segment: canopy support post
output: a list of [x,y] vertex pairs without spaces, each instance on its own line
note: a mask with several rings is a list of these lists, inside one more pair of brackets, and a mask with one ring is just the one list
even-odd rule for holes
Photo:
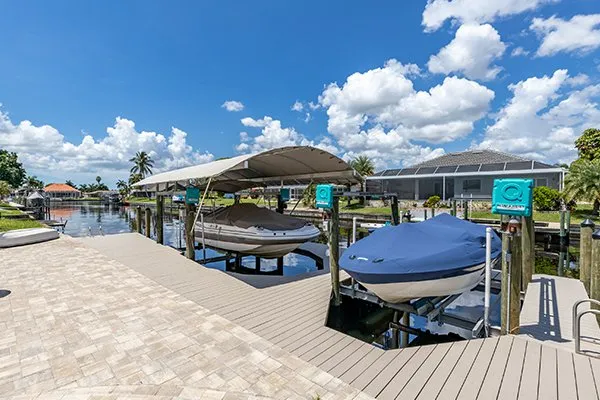
[[156,242],[160,244],[164,244],[164,236],[163,232],[164,228],[164,196],[157,194],[156,199]]

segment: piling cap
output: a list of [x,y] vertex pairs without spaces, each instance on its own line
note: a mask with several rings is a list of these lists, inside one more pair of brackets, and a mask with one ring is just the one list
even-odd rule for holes
[[595,240],[600,240],[600,229],[598,229],[593,232],[592,237]]
[[585,227],[594,228],[595,226],[594,222],[588,218],[581,223],[581,227],[583,228]]

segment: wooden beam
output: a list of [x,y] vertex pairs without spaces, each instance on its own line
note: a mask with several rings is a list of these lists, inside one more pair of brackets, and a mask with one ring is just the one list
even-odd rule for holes
[[195,260],[195,236],[193,232],[195,215],[196,206],[193,204],[187,204],[186,202],[185,209],[186,214],[185,217],[185,229],[186,251],[186,256],[188,259]]
[[332,208],[330,213],[331,217],[329,221],[329,260],[333,294],[334,305],[339,306],[341,303],[339,270],[339,198],[334,195]]
[[145,236],[149,238],[151,235],[151,218],[152,212],[150,208],[148,206],[145,210]]
[[521,238],[522,244],[522,290],[526,292],[529,283],[531,282],[535,264],[535,239],[534,222],[532,217],[522,217],[522,234]]
[[164,244],[164,196],[158,196],[157,194],[156,199],[156,242],[160,244]]
[[591,294],[590,290],[591,276],[592,254],[592,236],[595,226],[594,222],[589,219],[585,219],[581,224],[580,237],[580,261],[579,266],[580,276],[580,280],[583,284],[589,297]]

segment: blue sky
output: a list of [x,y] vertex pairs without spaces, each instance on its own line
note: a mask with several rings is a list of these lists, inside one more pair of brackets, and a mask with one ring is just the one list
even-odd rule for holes
[[[0,66],[0,147],[17,151],[30,172],[47,180],[85,182],[100,173],[112,186],[114,179],[127,177],[128,158],[139,149],[151,152],[161,170],[286,144],[318,145],[348,159],[363,153],[373,158],[379,167],[410,164],[448,152],[484,146],[550,162],[569,161],[575,156],[572,143],[583,128],[600,125],[599,97],[600,91],[600,3],[596,0],[479,0],[381,1],[375,5],[354,1],[252,2],[108,2],[104,4],[72,1],[4,3],[0,20],[3,48]],[[241,102],[243,110],[229,112],[223,105],[227,101]],[[302,111],[291,110],[297,100]]]

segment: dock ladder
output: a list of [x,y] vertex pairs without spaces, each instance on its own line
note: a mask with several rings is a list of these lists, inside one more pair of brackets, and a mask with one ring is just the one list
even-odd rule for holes
[[[572,311],[573,334],[573,338],[575,345],[575,352],[581,355],[581,319],[583,315],[588,314],[600,315],[600,309],[592,309],[592,308],[578,312],[579,306],[584,303],[589,303],[600,307],[600,301],[592,299],[584,299],[578,301],[574,303]],[[597,339],[600,340],[600,338]]]

